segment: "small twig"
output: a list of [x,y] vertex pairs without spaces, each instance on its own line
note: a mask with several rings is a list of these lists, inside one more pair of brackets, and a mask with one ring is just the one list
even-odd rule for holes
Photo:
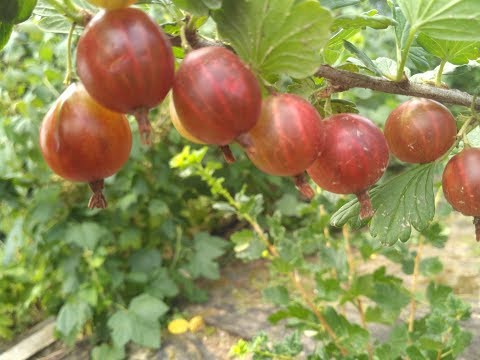
[[68,86],[71,82],[72,74],[73,70],[72,59],[72,51],[73,33],[76,26],[76,24],[74,21],[71,25],[68,35],[67,42],[67,63],[66,74],[64,80],[64,84]]
[[292,281],[306,303],[311,310],[315,315],[323,327],[342,354],[344,356],[348,355],[348,351],[343,347],[340,344],[337,336],[315,304],[314,304],[309,295],[305,289],[302,284],[297,270],[294,270],[290,275]]
[[186,25],[183,25],[180,30],[180,33],[181,45],[185,52],[186,53],[190,52],[192,49],[186,34]]
[[[348,286],[351,288],[352,282],[356,275],[356,267],[354,259],[353,253],[350,242],[350,233],[348,229],[347,225],[343,225],[342,232],[345,242],[345,248],[347,259],[348,266],[349,270],[348,281]],[[357,298],[355,304],[354,304],[360,316],[361,325],[364,329],[368,331],[363,303],[359,296]],[[374,351],[372,345],[370,341],[368,341],[367,346],[367,350],[369,358],[371,360],[373,359]]]
[[410,312],[408,326],[408,330],[411,334],[414,330],[414,325],[416,309],[416,304],[415,295],[419,273],[420,263],[422,255],[423,245],[423,241],[422,236],[419,236],[419,240],[418,245],[417,252],[414,263],[414,269],[411,289],[410,291],[412,296],[410,306]]
[[[473,99],[473,95],[454,89],[444,89],[429,85],[425,85],[404,80],[397,82],[377,77],[369,76],[342,70],[336,69],[328,65],[321,65],[317,71],[315,76],[327,78],[328,80],[343,92],[352,88],[365,88],[386,93],[420,97],[432,99],[444,103],[460,105],[467,107],[471,107]],[[480,100],[476,98],[475,105],[475,109],[480,109]]]
[[45,2],[52,6],[56,10],[60,13],[64,15],[68,18],[73,22],[81,26],[86,26],[93,16],[94,15],[85,9],[79,7],[74,4],[69,0],[62,2],[58,0],[45,0]]
[[437,87],[441,87],[442,85],[442,77],[444,69],[444,68],[447,62],[446,60],[442,60],[438,68],[438,71],[436,76],[435,85]]
[[[321,64],[315,75],[330,80],[327,90],[321,89],[316,95],[320,97],[327,97],[334,93],[346,91],[353,88],[364,88],[385,93],[395,94],[416,97],[429,98],[443,103],[470,107],[474,97],[468,93],[455,89],[446,89],[429,85],[411,82],[405,79],[398,81],[393,81],[383,78],[370,76],[334,68],[328,65]],[[209,46],[221,46],[226,47],[232,50],[230,46],[219,41],[214,41],[203,38],[194,33],[187,33],[188,41],[193,49]],[[180,36],[167,35],[170,41],[173,46],[181,46],[181,40]],[[480,110],[480,99],[475,99],[475,108]]]

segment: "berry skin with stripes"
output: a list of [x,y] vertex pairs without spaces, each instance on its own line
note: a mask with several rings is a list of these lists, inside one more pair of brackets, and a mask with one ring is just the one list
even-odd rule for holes
[[179,118],[174,104],[171,95],[169,98],[169,105],[170,119],[174,127],[181,136],[186,139],[196,144],[204,144],[203,142],[196,138],[187,131],[183,125]]
[[101,11],[90,21],[80,39],[77,48],[77,72],[83,84],[91,96],[104,106],[116,112],[132,114],[136,116],[143,143],[150,143],[150,125],[148,119],[148,110],[158,105],[166,96],[172,86],[174,77],[174,58],[170,43],[161,29],[147,14],[137,8],[124,8],[116,10]]
[[387,167],[389,160],[389,151],[384,135],[369,119],[356,114],[343,113],[334,115],[324,120],[326,138],[325,149],[313,164],[307,171],[314,182],[327,191],[340,194],[355,194],[359,200],[361,206],[360,213],[360,218],[365,219],[373,216],[373,210],[367,190],[380,179]]
[[40,148],[47,165],[58,175],[68,180],[89,183],[94,193],[89,203],[89,208],[106,208],[106,202],[101,191],[103,187],[103,179],[116,173],[128,160],[132,144],[132,137],[129,124],[125,115],[109,110],[102,106],[92,98],[81,84],[72,84],[67,88],[50,109],[44,118],[40,130]]
[[239,142],[244,148],[249,158],[257,168],[268,174],[280,176],[293,176],[301,192],[307,197],[313,196],[313,191],[302,178],[305,171],[315,160],[323,150],[325,141],[325,134],[323,130],[323,121],[314,107],[308,102],[299,96],[291,94],[271,95],[263,101],[261,115],[255,127],[239,138]]
[[389,116],[385,124],[384,133],[391,153],[396,156],[399,160],[409,163],[426,163],[434,161],[446,153],[455,142],[457,130],[454,116],[445,106],[433,100],[421,98],[413,98],[395,108]]
[[473,216],[476,232],[476,240],[480,241],[480,148],[466,148],[451,158],[448,162],[443,172],[442,183],[444,195],[446,199],[452,206],[455,210],[467,216]]
[[233,53],[227,49],[220,47],[205,47],[188,53],[176,73],[172,94],[176,110],[183,126],[193,137],[207,144],[225,146],[231,143],[240,135],[250,130],[256,123],[260,114],[262,97],[258,81],[248,67]]

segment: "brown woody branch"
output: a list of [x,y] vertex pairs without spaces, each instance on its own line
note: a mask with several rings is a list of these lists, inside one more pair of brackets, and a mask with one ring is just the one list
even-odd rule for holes
[[[346,91],[353,88],[364,88],[386,93],[433,99],[445,104],[461,105],[467,107],[471,107],[474,97],[468,93],[455,89],[446,89],[424,84],[411,82],[406,79],[399,81],[393,81],[382,78],[370,76],[334,68],[328,65],[320,65],[315,75],[329,80],[329,87],[321,93],[326,96],[333,93]],[[193,49],[209,46],[223,46],[231,49],[231,47],[219,41],[208,40],[201,37],[194,31],[186,33],[187,39],[190,45]],[[173,46],[181,46],[181,40],[179,36],[168,36]],[[480,110],[480,97],[476,101],[476,109]]]
[[[411,82],[404,80],[397,82],[379,78],[337,69],[327,65],[321,65],[316,73],[316,76],[328,79],[330,83],[330,92],[340,92],[348,90],[352,88],[364,88],[386,93],[403,95],[433,99],[442,103],[459,105],[471,107],[473,99],[473,95],[454,89],[447,89]],[[480,109],[480,99],[476,99],[476,109]]]

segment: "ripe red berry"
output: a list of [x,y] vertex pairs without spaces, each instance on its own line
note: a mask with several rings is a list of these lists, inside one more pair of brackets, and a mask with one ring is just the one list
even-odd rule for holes
[[480,148],[466,148],[449,160],[444,170],[442,180],[443,191],[446,199],[452,206],[456,210],[467,216],[473,216],[476,230],[476,240],[480,241]]
[[229,150],[225,147],[240,135],[250,130],[257,122],[261,109],[261,91],[256,78],[244,63],[233,53],[225,48],[219,47],[205,47],[191,52],[185,57],[176,74],[172,93],[176,110],[183,126],[194,137],[207,144],[220,145],[225,152]]
[[457,131],[454,117],[446,107],[436,101],[422,98],[413,98],[402,104],[392,111],[387,120],[385,125],[384,132],[390,151],[399,159],[405,162],[412,163],[426,163],[434,161],[446,153],[455,141]]
[[181,136],[186,139],[196,144],[204,144],[203,142],[196,138],[186,130],[184,126],[178,116],[172,97],[170,95],[169,100],[169,105],[170,119],[174,127]]
[[298,96],[290,94],[272,95],[264,100],[260,117],[254,128],[239,138],[239,143],[245,147],[248,157],[259,169],[269,174],[283,176],[295,176],[297,185],[304,195],[310,198],[314,195],[313,191],[303,179],[302,175],[305,171],[315,160],[323,149],[325,138],[322,119],[316,110],[309,102]]
[[106,202],[101,191],[103,187],[103,179],[116,173],[128,160],[132,143],[132,137],[128,121],[124,115],[112,111],[105,108],[92,99],[81,84],[72,84],[57,100],[48,112],[43,120],[40,131],[40,147],[44,158],[49,167],[58,175],[71,181],[88,182],[94,193],[91,198],[89,204],[89,208],[106,208]]
[[363,219],[373,216],[373,211],[367,189],[379,180],[387,168],[389,157],[388,147],[382,132],[368,119],[355,114],[336,114],[324,120],[326,140],[324,151],[307,171],[315,183],[326,190],[334,193],[345,194],[353,193],[358,197],[361,207],[359,218]]
[[156,106],[165,98],[173,83],[174,73],[174,59],[170,43],[159,26],[146,14],[137,8],[123,8],[118,10],[101,11],[90,21],[80,39],[77,48],[77,71],[80,78],[90,95],[105,107],[117,112],[134,114],[137,119],[143,142],[149,144],[150,125],[148,121],[148,110]]

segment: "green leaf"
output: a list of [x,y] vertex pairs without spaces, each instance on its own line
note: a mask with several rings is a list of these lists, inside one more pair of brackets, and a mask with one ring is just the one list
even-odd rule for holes
[[160,326],[157,322],[153,322],[145,319],[145,318],[132,315],[131,318],[131,322],[133,330],[131,340],[140,345],[145,347],[156,348],[160,347],[160,338],[161,340]]
[[353,28],[362,28],[369,27],[375,29],[385,29],[391,26],[396,25],[396,21],[391,18],[382,15],[378,15],[375,10],[367,13],[361,14],[353,14],[343,15],[337,16],[334,21],[332,27],[333,29],[342,28],[346,29]]
[[466,348],[471,344],[474,335],[470,332],[462,330],[456,323],[453,327],[451,332],[452,336],[451,340],[452,344],[451,346],[453,355],[455,358],[459,355],[463,353]]
[[448,330],[451,325],[451,319],[444,316],[444,314],[437,310],[436,310],[427,316],[426,320],[427,332],[430,335],[440,335]]
[[290,299],[289,296],[288,290],[283,286],[272,286],[274,287],[269,287],[263,290],[263,295],[266,300],[276,305],[288,305]]
[[246,260],[255,260],[261,258],[262,252],[266,249],[266,245],[262,242],[254,232],[248,229],[246,229],[233,233],[229,239],[235,244],[234,249],[236,255],[239,259]]
[[195,278],[202,276],[209,279],[219,279],[219,269],[218,265],[214,260],[223,254],[228,243],[220,237],[212,236],[204,232],[195,234],[193,247],[195,252],[187,267],[191,275]]
[[179,290],[178,287],[165,268],[162,268],[156,272],[149,284],[146,291],[151,295],[156,297],[160,299],[167,297],[173,297],[178,294]]
[[169,310],[168,306],[162,301],[148,294],[142,294],[132,299],[129,306],[129,312],[134,314],[139,317],[144,319],[147,321],[151,321],[155,322]]
[[446,243],[448,240],[448,235],[445,230],[445,226],[437,222],[435,222],[421,232],[425,238],[426,242],[427,242],[435,247],[440,248],[444,248]]
[[360,276],[354,279],[351,287],[342,300],[342,302],[349,301],[354,301],[358,296],[363,295],[375,302],[378,308],[368,308],[367,313],[367,321],[386,323],[393,321],[397,318],[404,306],[408,304],[410,300],[409,292],[402,286],[402,280],[393,276],[386,274],[385,267],[381,267],[372,274],[368,274]]
[[401,324],[394,327],[391,331],[389,337],[388,342],[391,347],[391,351],[394,355],[394,358],[400,357],[404,352],[409,340],[408,330],[406,324]]
[[71,22],[64,16],[60,14],[53,14],[46,17],[42,17],[37,23],[38,27],[46,32],[56,33],[61,34],[68,34],[71,28]]
[[5,23],[0,22],[0,51],[4,48],[10,38],[11,34],[13,30],[13,25]]
[[[18,11],[16,16],[13,20],[13,23],[16,24],[23,22],[29,19],[37,3],[37,0],[16,0],[19,2],[19,6]],[[0,0],[0,4],[1,2],[2,1],[13,1],[11,0]]]
[[208,14],[209,10],[219,9],[223,0],[172,0],[173,3],[178,7],[194,15],[200,16]]
[[122,348],[131,339],[133,331],[132,325],[130,319],[129,313],[124,310],[119,310],[110,317],[107,323],[108,328],[111,330],[111,336],[114,343],[117,347]]
[[314,74],[321,60],[320,51],[328,41],[332,19],[330,11],[320,6],[317,1],[273,0],[224,0],[221,9],[214,12],[213,17],[216,23],[220,36],[231,43],[237,54],[257,72],[265,78],[272,79],[281,74],[290,76],[294,78],[304,78]]
[[13,24],[14,21],[16,17],[17,17],[20,10],[20,0],[0,0],[0,22]]
[[143,346],[152,347],[160,347],[160,328],[158,319],[168,311],[168,306],[160,300],[148,294],[141,294],[133,299],[130,303],[128,311],[122,310],[118,311],[109,319],[107,324],[112,332],[111,336],[114,343],[117,347],[122,347],[131,340]]
[[301,353],[303,349],[303,345],[300,333],[300,331],[296,330],[291,334],[284,337],[281,342],[273,344],[273,351],[275,354],[288,356],[293,357],[297,356]]
[[238,211],[241,214],[248,214],[255,219],[263,210],[263,194],[258,194],[254,196],[249,196],[245,195],[242,190],[242,192],[235,194],[235,201],[240,204]]
[[129,262],[132,272],[151,273],[160,267],[162,263],[161,254],[159,250],[155,249],[139,249],[130,256]]
[[411,345],[413,346],[409,346],[406,351],[408,356],[410,360],[426,360],[426,359],[423,355],[418,347]]
[[367,69],[379,76],[383,76],[382,72],[378,68],[370,58],[365,53],[350,42],[346,40],[343,41],[343,42],[346,49],[355,55],[356,55],[359,60],[364,64]]
[[421,32],[417,38],[417,43],[431,54],[445,61],[458,65],[468,64],[469,60],[473,60],[480,57],[480,42],[476,42],[456,41],[435,39]]
[[289,318],[294,318],[296,319],[315,322],[317,319],[314,313],[309,309],[305,307],[301,304],[295,302],[291,302],[287,307],[283,309],[276,312],[269,316],[268,320],[274,324],[280,321]]
[[298,199],[298,197],[291,194],[285,194],[275,203],[275,207],[282,215],[287,216],[299,216],[299,208],[301,204],[301,203]]
[[[370,231],[373,236],[378,238],[383,244],[392,245],[399,240],[405,242],[410,238],[412,226],[419,231],[425,229],[433,218],[435,212],[433,186],[433,175],[436,163],[430,163],[413,167],[372,190],[371,197],[373,206],[376,210],[370,225]],[[332,216],[330,222],[333,226],[340,227],[349,221],[358,227],[359,201],[354,199],[343,206]]]
[[430,282],[427,288],[426,295],[429,302],[432,307],[438,306],[440,304],[444,304],[446,301],[449,295],[453,293],[453,289],[447,286]]
[[423,32],[430,36],[437,38],[446,40],[467,41],[480,41],[480,23],[478,20],[480,17],[480,2],[476,0],[397,0],[397,2],[413,30]]
[[25,236],[23,228],[24,224],[24,218],[18,216],[13,224],[12,228],[8,234],[3,244],[3,264],[8,265],[14,258],[19,248],[21,247],[25,240]]
[[324,6],[333,10],[336,9],[349,6],[360,4],[363,0],[322,0],[321,2],[323,6]]
[[354,353],[363,350],[367,344],[369,339],[369,333],[359,325],[350,322],[343,316],[337,313],[332,307],[328,307],[324,312],[325,319],[339,339],[339,342],[350,352]]
[[431,277],[432,276],[436,275],[443,271],[443,265],[442,263],[438,257],[428,257],[430,258],[425,258],[421,260],[420,265],[420,271],[423,276]]
[[[390,79],[394,79],[396,75],[397,63],[393,60],[389,58],[383,57],[379,57],[373,61],[375,65],[385,77]],[[404,70],[406,74],[409,78],[411,73],[410,69],[406,68]]]
[[320,277],[317,277],[316,282],[316,296],[320,299],[327,301],[334,301],[341,297],[343,291],[338,280],[339,279],[324,279]]
[[79,224],[72,224],[68,227],[66,235],[66,240],[71,243],[73,243],[84,249],[94,250],[101,239],[107,236],[111,235],[108,229],[93,222],[86,222]]
[[72,338],[79,332],[80,332],[87,320],[92,316],[91,309],[87,302],[76,299],[77,300],[70,301],[64,304],[60,310],[57,317],[56,326],[57,330],[64,336],[68,338]]
[[121,360],[125,358],[125,353],[123,348],[113,347],[106,344],[101,344],[103,345],[97,346],[92,350],[92,360]]

